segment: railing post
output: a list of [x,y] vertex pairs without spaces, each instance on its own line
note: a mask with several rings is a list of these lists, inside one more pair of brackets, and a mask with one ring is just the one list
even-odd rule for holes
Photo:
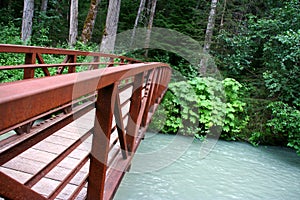
[[[36,53],[26,53],[25,58],[25,64],[35,64],[36,62]],[[26,79],[34,78],[34,72],[35,72],[34,68],[25,68],[24,71],[23,78]]]
[[[69,63],[76,63],[77,59],[76,55],[69,55]],[[72,73],[76,72],[76,66],[69,66],[68,69],[68,73]]]
[[[98,56],[94,56],[93,61],[94,62],[100,62],[100,57]],[[93,69],[94,71],[94,69],[98,69],[99,67],[99,65],[97,64],[92,65],[90,66],[92,70]]]
[[146,84],[150,84],[149,90],[147,92],[147,99],[145,108],[142,119],[142,124],[140,124],[144,127],[146,127],[148,118],[148,114],[150,110],[154,91],[155,83],[157,77],[156,76],[157,69],[154,69],[154,70],[151,75],[150,73],[149,80],[151,82]]
[[114,111],[115,120],[117,128],[119,139],[120,144],[122,151],[123,158],[126,159],[127,157],[127,143],[125,137],[125,131],[123,121],[122,113],[122,109],[120,103],[119,90],[116,95]]
[[141,105],[142,98],[141,94],[144,80],[144,73],[140,73],[135,76],[134,80],[132,97],[131,98],[131,102],[130,106],[128,123],[127,130],[126,138],[127,144],[127,148],[129,152],[132,152],[135,140],[140,124],[138,124],[138,118]]
[[92,147],[90,157],[90,166],[88,182],[87,197],[88,200],[103,199],[104,191],[104,187],[106,176],[107,165],[107,161],[109,149],[110,139],[112,124],[113,114],[115,102],[115,93],[114,95],[115,88],[115,84],[104,87],[98,91],[98,96],[96,104],[96,113],[94,125],[94,132],[93,136]]
[[106,67],[113,67],[114,65],[114,58],[112,57],[109,58],[109,62],[110,64]]

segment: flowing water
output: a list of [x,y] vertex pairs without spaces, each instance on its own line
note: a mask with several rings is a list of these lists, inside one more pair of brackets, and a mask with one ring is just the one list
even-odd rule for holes
[[205,199],[209,200],[228,199],[241,199],[245,200],[252,199],[281,199],[296,200],[300,199],[300,157],[292,150],[287,148],[264,146],[254,147],[246,143],[236,142],[217,141],[216,145],[212,148],[209,154],[200,156],[201,148],[206,142],[194,141],[186,137],[147,133],[145,140],[142,142],[133,161],[131,170],[125,176],[115,196],[115,200],[138,200],[143,199],[164,200]]

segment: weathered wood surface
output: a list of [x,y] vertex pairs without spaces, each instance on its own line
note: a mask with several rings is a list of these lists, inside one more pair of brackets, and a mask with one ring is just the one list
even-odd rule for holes
[[[69,146],[83,135],[87,131],[93,127],[95,110],[90,111],[90,112],[47,138],[0,167],[0,171],[8,175],[23,184],[31,178],[35,174],[55,158],[59,154],[66,150]],[[90,153],[93,135],[92,135],[80,145],[68,156],[62,161],[32,188],[35,191],[47,197],[64,179],[79,162],[81,160]],[[84,166],[75,176],[66,187],[58,196],[56,199],[68,199],[70,196],[88,174],[89,166],[89,162],[84,165]],[[108,159],[110,163],[112,157],[114,157],[116,153],[121,154],[119,150],[119,145],[117,142],[110,151]],[[86,186],[85,186],[76,199],[84,199],[86,194]],[[111,144],[117,137],[117,131],[114,131],[110,138]],[[123,112],[127,112],[125,108]]]

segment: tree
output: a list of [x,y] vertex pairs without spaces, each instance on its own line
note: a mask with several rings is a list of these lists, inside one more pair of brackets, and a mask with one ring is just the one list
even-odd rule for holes
[[131,39],[130,46],[132,46],[134,39],[135,35],[139,20],[140,20],[141,13],[142,13],[145,7],[146,0],[141,0],[140,3],[137,15],[135,21],[135,22],[132,33]]
[[78,33],[78,0],[71,0],[70,13],[70,20],[69,37],[69,46],[73,47],[74,46],[76,42],[76,38]]
[[205,75],[207,70],[207,65],[208,59],[206,55],[207,54],[209,54],[211,42],[212,41],[213,31],[215,23],[216,11],[218,0],[212,0],[211,3],[211,9],[209,15],[206,31],[205,38],[204,42],[203,49],[204,58],[201,59],[200,64],[200,74]]
[[101,1],[102,0],[91,0],[89,11],[86,18],[82,32],[81,37],[82,42],[85,44],[89,41],[91,40],[94,27],[97,14],[98,10],[98,7]]
[[46,12],[47,11],[48,1],[49,0],[42,0],[41,6],[41,10],[42,12]]
[[33,20],[32,22],[34,11],[34,0],[24,0],[23,14],[22,25],[21,39],[24,41],[28,40],[31,36],[32,32],[32,28]]
[[145,45],[146,52],[145,53],[145,57],[148,57],[148,50],[150,42],[150,38],[153,24],[154,17],[156,6],[157,0],[152,0],[151,5],[151,9],[150,13],[149,20],[147,28],[146,36]]
[[102,39],[101,43],[100,52],[109,53],[113,53],[116,37],[118,27],[119,15],[120,10],[121,0],[110,0],[108,9],[106,21],[106,25],[104,30]]
[[227,0],[224,0],[224,3],[222,12],[220,25],[220,29],[222,29],[224,25],[224,17],[226,8]]

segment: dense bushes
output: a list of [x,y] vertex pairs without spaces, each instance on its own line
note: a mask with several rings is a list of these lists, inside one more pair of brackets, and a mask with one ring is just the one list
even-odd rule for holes
[[271,109],[272,113],[272,118],[268,121],[267,126],[270,127],[272,134],[279,136],[277,137],[282,137],[287,140],[287,146],[294,148],[300,156],[300,111],[282,102],[274,102],[269,105],[269,109]]
[[248,125],[243,134],[246,139],[254,144],[287,145],[294,148],[299,151],[299,138],[300,136],[298,115],[300,107],[300,81],[299,77],[300,67],[299,63],[300,53],[300,3],[296,0],[289,0],[271,6],[261,17],[253,14],[248,14],[245,19],[240,25],[238,34],[233,33],[228,30],[223,30],[218,33],[216,46],[214,50],[218,65],[226,77],[232,77],[243,83],[247,89],[247,104],[246,109],[250,117]]
[[242,101],[241,86],[238,82],[233,79],[226,79],[222,81],[212,78],[200,78],[198,77],[191,80],[177,82],[170,84],[169,89],[159,109],[155,115],[151,127],[160,127],[160,131],[164,133],[178,133],[186,135],[192,135],[198,138],[202,137],[213,132],[222,132],[221,137],[228,140],[234,140],[239,138],[239,134],[247,123],[247,116],[244,109],[245,103]]

